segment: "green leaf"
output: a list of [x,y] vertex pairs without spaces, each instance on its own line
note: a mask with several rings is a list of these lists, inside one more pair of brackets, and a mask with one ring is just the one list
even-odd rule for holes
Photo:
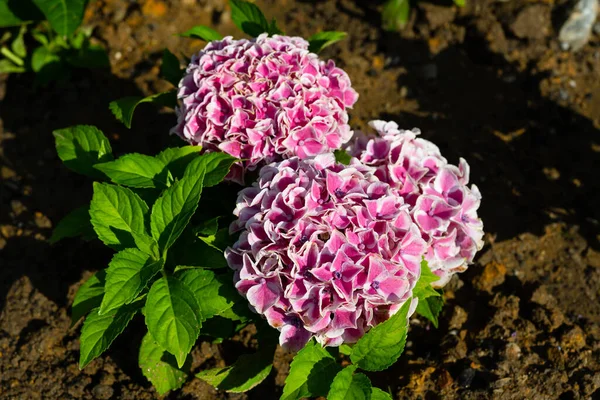
[[383,28],[389,31],[397,31],[403,29],[408,21],[410,12],[410,5],[409,0],[388,0],[385,4],[382,12]]
[[54,53],[47,47],[42,46],[35,49],[32,54],[31,63],[31,67],[34,72],[38,72],[42,70],[43,67],[54,63],[60,63],[60,56]]
[[423,300],[429,297],[439,297],[440,295],[432,286],[431,284],[441,279],[436,275],[429,269],[428,264],[426,260],[422,260],[421,265],[421,275],[413,290],[413,296]]
[[212,236],[216,238],[217,233],[219,230],[218,222],[221,217],[216,217],[209,220],[203,221],[197,226],[193,228],[196,235],[201,236]]
[[148,212],[148,207],[145,202],[129,189],[122,187],[104,183],[93,182],[94,192],[90,206],[90,210],[91,222],[100,240],[108,246],[118,250],[131,247],[136,247],[135,235],[141,235],[145,230],[145,219]]
[[157,106],[165,106],[173,108],[176,104],[176,90],[171,90],[171,91],[160,93],[143,98],[137,96],[125,97],[110,103],[109,108],[115,117],[124,124],[127,128],[131,128],[131,125],[134,111],[139,104],[146,103],[151,103]]
[[281,400],[294,400],[306,397],[326,396],[334,378],[340,369],[335,359],[323,348],[313,340],[307,343],[305,347],[296,354],[290,366],[290,371],[285,383]]
[[466,4],[466,0],[453,0],[454,4],[460,7],[464,7]]
[[423,316],[432,322],[436,329],[438,326],[438,317],[440,312],[443,307],[444,303],[443,297],[440,296],[436,297],[428,297],[423,299],[419,299],[419,302],[416,311],[418,314]]
[[229,268],[224,256],[223,251],[205,243],[202,239],[196,237],[191,229],[187,229],[182,235],[181,239],[177,241],[168,255],[167,260],[170,266],[183,265],[193,267],[198,267],[214,269],[223,268]]
[[163,54],[161,67],[160,72],[161,76],[175,86],[178,86],[183,74],[178,58],[172,53],[168,49],[164,49]]
[[350,356],[352,352],[352,347],[347,344],[343,344],[339,346],[339,351],[340,353],[345,355]]
[[336,161],[344,165],[348,165],[350,163],[351,157],[346,151],[342,150],[338,150],[334,151],[334,154]]
[[21,58],[23,58],[27,55],[24,39],[24,34],[26,33],[27,29],[27,25],[22,25],[17,36],[11,45],[11,48],[14,54]]
[[182,368],[177,368],[175,358],[170,354],[164,351],[148,332],[144,337],[140,346],[138,362],[143,375],[149,380],[160,395],[163,395],[169,391],[181,388],[187,378],[191,364],[191,357],[187,358],[186,362]]
[[100,270],[93,275],[85,282],[80,286],[75,296],[74,302],[71,307],[71,317],[72,325],[76,323],[81,318],[91,311],[91,310],[100,306],[104,293],[106,274],[106,270]]
[[372,389],[371,383],[367,376],[361,373],[354,373],[358,366],[354,365],[349,365],[338,373],[335,377],[331,385],[327,398],[329,400],[370,400]]
[[32,0],[46,17],[55,31],[62,36],[67,36],[73,33],[78,26],[80,25],[83,18],[85,7],[88,1],[76,0]]
[[31,0],[0,0],[0,28],[20,25],[26,22],[42,20],[45,17]]
[[173,277],[158,279],[152,286],[148,294],[146,305],[146,324],[151,335],[164,349],[175,356],[179,367],[183,366],[187,356],[198,337],[201,328],[202,314],[193,292],[179,280]]
[[388,393],[376,387],[372,387],[371,400],[393,400],[392,396]]
[[112,182],[122,185],[140,188],[154,188],[165,189],[170,185],[169,172],[164,163],[157,158],[146,155],[135,153],[131,153],[120,157],[116,160],[95,165],[94,167],[102,172],[111,179]]
[[323,31],[325,32],[320,32],[313,35],[308,39],[309,45],[309,51],[315,53],[319,53],[323,49],[333,44],[346,38],[347,34],[346,32],[330,31]]
[[227,280],[214,274],[213,271],[195,268],[183,269],[174,275],[193,292],[202,311],[203,318],[207,319],[219,314],[232,307],[238,296],[232,284],[233,280]]
[[136,302],[112,311],[106,314],[100,315],[97,309],[92,310],[84,322],[80,337],[80,355],[79,366],[81,370],[94,359],[108,349],[114,340],[126,327],[133,317],[141,308],[143,302]]
[[94,178],[103,179],[104,175],[93,167],[97,163],[107,162],[113,160],[112,151],[109,141],[99,129],[93,126],[81,125],[66,128],[53,131],[56,148],[58,155],[66,167],[74,171]]
[[269,374],[272,371],[274,347],[269,347],[251,355],[242,355],[231,367],[217,368],[202,371],[195,376],[207,382],[220,390],[224,390],[228,392],[238,393],[245,392],[253,388],[263,381]]
[[408,313],[412,299],[408,299],[398,312],[391,317],[386,321],[376,326],[369,331],[353,346],[353,350],[350,358],[352,362],[361,368],[368,371],[381,371],[392,365],[399,357],[402,353],[405,346],[408,328]]
[[204,41],[209,42],[217,40],[221,40],[223,37],[220,33],[206,26],[199,25],[194,27],[183,33],[178,35],[182,37],[195,38],[200,39]]
[[245,33],[253,37],[256,37],[263,33],[269,33],[269,31],[273,29],[266,19],[263,13],[255,4],[241,0],[228,0],[231,8],[231,17],[236,26]]
[[201,155],[201,163],[205,165],[204,187],[210,187],[215,186],[220,183],[229,172],[231,167],[238,159],[224,152],[212,152]]
[[163,194],[155,203],[152,209],[151,218],[151,229],[152,235],[157,241],[162,252],[166,251],[171,246],[184,230],[197,208],[202,191],[206,165],[202,157],[198,157],[191,162],[185,170],[184,177],[169,188]]
[[22,73],[26,71],[27,70],[23,67],[16,65],[7,59],[3,59],[1,60],[0,61],[0,73]]
[[137,249],[125,249],[115,254],[112,259],[106,272],[106,277],[105,294],[100,307],[99,314],[104,314],[132,302],[148,284],[153,277],[159,272],[164,264],[163,259],[155,260],[150,256]]
[[89,206],[84,206],[74,210],[62,219],[55,228],[49,240],[49,244],[53,244],[65,238],[70,238],[82,235],[84,240],[90,240],[97,237],[90,222]]
[[175,179],[181,179],[188,164],[197,157],[199,156],[201,150],[201,146],[183,146],[185,147],[173,148],[167,148],[156,156],[156,158],[164,163]]

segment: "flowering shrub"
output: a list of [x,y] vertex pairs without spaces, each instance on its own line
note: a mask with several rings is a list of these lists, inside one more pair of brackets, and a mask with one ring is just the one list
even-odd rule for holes
[[313,335],[322,345],[338,346],[344,343],[354,343],[371,327],[387,319],[409,298],[420,275],[420,262],[427,249],[416,224],[412,222],[402,198],[394,194],[388,184],[380,182],[372,173],[372,169],[361,165],[345,166],[336,163],[332,154],[324,154],[310,160],[290,159],[261,168],[258,182],[240,192],[235,213],[240,218],[232,223],[232,231],[243,229],[240,239],[226,253],[229,264],[235,271],[236,286],[258,313],[264,314],[270,325],[281,330],[280,345],[295,350],[301,349]]
[[324,62],[308,50],[309,42],[298,37],[262,34],[253,40],[235,40],[230,37],[208,43],[206,47],[193,57],[179,85],[178,97],[182,102],[177,110],[178,124],[171,130],[191,144],[198,144],[208,151],[221,150],[245,161],[235,167],[230,178],[241,183],[245,169],[254,170],[258,166],[292,156],[297,156],[303,159],[339,148],[353,136],[348,123],[347,109],[356,102],[358,95],[351,87],[350,80],[344,71],[336,67],[333,61]]
[[461,157],[458,167],[448,163],[434,144],[418,137],[420,130],[400,130],[395,122],[373,121],[369,124],[377,131],[378,136],[358,135],[350,149],[350,154],[355,157],[351,164],[363,164],[376,168],[375,174],[380,180],[389,184],[397,195],[402,196],[410,207],[410,215],[419,228],[423,239],[427,241],[427,251],[425,258],[429,267],[441,279],[434,285],[443,286],[454,273],[466,270],[468,264],[472,263],[476,252],[482,248],[483,225],[477,214],[481,196],[477,186],[467,187],[469,179],[469,165]]
[[[464,269],[481,246],[482,226],[476,215],[480,197],[476,187],[467,188],[469,167],[463,159],[458,167],[448,164],[434,144],[416,137],[417,132],[400,131],[394,123],[372,122],[379,137],[359,136],[349,149],[353,158],[338,149],[351,138],[346,111],[358,98],[344,72],[319,60],[313,52],[345,36],[341,32],[321,32],[308,39],[282,36],[274,21],[269,22],[255,5],[241,0],[230,0],[233,21],[254,40],[232,40],[206,27],[195,27],[184,34],[211,42],[192,61],[182,80],[177,58],[165,51],[161,73],[172,83],[182,82],[179,94],[183,101],[175,131],[193,145],[166,149],[155,156],[133,153],[114,158],[109,140],[94,126],[76,126],[55,131],[56,149],[66,167],[94,179],[92,202],[66,216],[56,227],[50,242],[80,235],[87,239],[97,238],[116,252],[105,270],[98,271],[79,287],[72,306],[73,324],[85,317],[80,336],[80,368],[84,367],[107,350],[135,316],[142,313],[148,330],[140,344],[138,365],[160,394],[179,388],[190,375],[191,351],[198,340],[224,340],[251,323],[258,329],[255,353],[241,355],[232,366],[200,370],[195,376],[222,390],[241,393],[251,389],[271,374],[276,343],[296,352],[281,399],[294,400],[308,397],[392,399],[390,395],[374,387],[367,376],[357,371],[380,371],[392,365],[402,355],[407,339],[409,318],[415,311],[436,325],[443,302],[441,292],[431,285],[442,286],[453,273]],[[110,103],[114,115],[130,127],[135,107],[144,102],[175,105],[175,90],[143,98],[128,97]],[[243,182],[243,172],[260,168],[257,181],[236,194],[224,179]],[[349,159],[349,165],[336,162],[335,157]],[[347,356],[342,369],[338,354]]]

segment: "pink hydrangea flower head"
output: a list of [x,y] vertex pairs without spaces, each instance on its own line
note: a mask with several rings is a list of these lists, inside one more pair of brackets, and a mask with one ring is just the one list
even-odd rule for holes
[[193,57],[179,86],[178,95],[182,105],[177,109],[178,123],[171,131],[192,144],[198,144],[208,151],[221,150],[243,160],[241,164],[235,166],[228,179],[242,182],[244,170],[253,170],[262,165],[294,156],[302,159],[337,149],[350,140],[352,133],[348,124],[347,108],[352,107],[358,97],[351,85],[348,75],[331,61],[325,62],[320,60],[317,55],[308,51],[308,42],[301,38],[264,34],[252,40],[235,40],[230,37],[211,42],[201,51]]
[[235,215],[239,218],[231,225],[231,231],[242,231],[239,240],[225,252],[229,265],[234,270],[236,287],[256,312],[265,316],[270,325],[280,330],[280,345],[290,349],[300,349],[312,336],[324,345],[333,346],[354,342],[372,327],[393,315],[412,294],[412,290],[420,276],[420,263],[427,249],[417,224],[412,221],[407,204],[373,174],[374,169],[360,165],[346,166],[336,163],[331,153],[304,160],[295,157],[263,167],[257,182],[239,193]]
[[377,135],[358,133],[348,152],[353,156],[352,165],[366,165],[376,169],[375,174],[380,180],[389,184],[394,192],[403,197],[409,208],[410,215],[419,228],[422,238],[427,241],[427,253],[425,257],[431,270],[441,278],[434,286],[444,286],[454,273],[464,271],[473,260],[476,253],[483,245],[483,224],[477,214],[481,198],[481,194],[475,184],[468,188],[469,174],[469,166],[465,160],[461,158],[458,166],[449,164],[441,154],[439,148],[429,141],[418,137],[420,130],[401,130],[395,122],[373,121],[369,124],[376,131]]

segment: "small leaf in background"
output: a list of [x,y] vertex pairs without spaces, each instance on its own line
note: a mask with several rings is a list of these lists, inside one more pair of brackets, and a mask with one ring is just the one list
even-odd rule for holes
[[182,178],[185,170],[189,163],[197,157],[198,157],[202,148],[201,146],[185,146],[183,147],[167,148],[156,156],[157,159],[163,162],[171,173],[173,178],[180,179]]
[[184,384],[189,372],[191,364],[191,357],[188,357],[184,365],[181,369],[177,367],[175,358],[170,354],[163,350],[148,332],[144,337],[140,346],[138,362],[143,375],[149,380],[160,395],[163,395],[171,390],[179,389]]
[[209,42],[217,40],[221,40],[223,37],[220,33],[210,28],[205,26],[199,25],[200,26],[195,26],[187,31],[178,35],[182,37],[195,38],[200,39],[204,41]]
[[187,356],[199,335],[201,326],[202,316],[199,306],[192,291],[180,281],[173,277],[158,279],[152,286],[148,294],[145,310],[146,314],[146,323],[150,333],[160,346],[175,356],[179,368],[183,365]]
[[0,73],[22,73],[26,71],[24,67],[16,65],[7,59],[4,59],[0,60]]
[[393,400],[392,396],[388,393],[376,387],[372,387],[371,400]]
[[382,12],[383,26],[384,29],[390,31],[397,31],[404,28],[409,19],[410,9],[410,5],[409,0],[388,0],[385,4]]
[[329,392],[327,396],[327,400],[370,400],[371,398],[372,388],[371,383],[367,376],[361,373],[355,373],[357,366],[355,365],[349,365],[338,373],[331,384]]
[[218,222],[221,217],[217,217],[201,222],[199,225],[194,227],[194,233],[199,236],[212,236],[216,235],[219,230]]
[[186,227],[197,208],[202,193],[206,164],[202,157],[198,157],[191,162],[186,169],[182,179],[174,184],[162,194],[153,206],[151,216],[151,229],[152,235],[157,241],[162,252],[166,251],[176,240],[181,234]]
[[191,269],[182,269],[175,274],[175,277],[185,284],[194,294],[201,309],[203,318],[207,319],[219,314],[232,307],[235,301],[239,297],[232,283],[232,279],[227,280],[222,278],[211,271],[197,268]]
[[122,185],[140,188],[155,188],[164,189],[168,187],[170,183],[169,178],[169,172],[166,168],[166,165],[160,160],[151,156],[135,153],[131,153],[120,157],[116,160],[95,165],[94,167],[102,172],[111,179],[112,182]]
[[182,77],[184,71],[180,68],[180,63],[177,57],[167,49],[164,49],[163,54],[161,67],[160,74],[163,78],[177,87]]
[[103,183],[94,182],[93,186],[94,191],[90,207],[91,222],[98,237],[102,241],[108,246],[118,250],[130,247],[136,247],[133,231],[138,234],[145,231],[145,219],[148,212],[148,206],[137,195],[127,188]]
[[91,310],[100,306],[104,293],[106,274],[106,270],[100,270],[93,275],[79,287],[72,305],[71,317],[72,325],[76,323],[81,318],[91,311]]
[[53,29],[61,36],[67,36],[73,33],[78,26],[80,25],[83,18],[85,8],[87,4],[87,1],[77,0],[33,0],[33,1],[46,17]]
[[466,4],[466,0],[453,0],[455,5],[456,5],[460,7],[464,7]]
[[66,167],[74,171],[94,178],[103,179],[105,175],[93,167],[97,163],[107,162],[113,160],[112,150],[109,141],[99,129],[93,126],[81,125],[75,126],[54,131],[55,142],[58,155]]
[[53,64],[60,64],[61,62],[60,56],[54,53],[47,47],[42,46],[35,49],[32,54],[31,63],[32,70],[35,72],[41,71],[45,66]]
[[308,39],[309,45],[309,51],[315,53],[319,53],[323,49],[328,46],[344,39],[348,36],[346,32],[330,31],[323,31],[325,32],[320,32],[313,35]]
[[366,333],[353,347],[351,358],[352,362],[361,368],[368,371],[381,371],[392,365],[397,360],[404,350],[408,329],[408,314],[412,299],[408,299],[400,310],[386,321],[376,326]]
[[352,351],[352,347],[347,344],[343,344],[339,346],[339,351],[340,353],[348,356],[351,355]]
[[296,354],[290,366],[289,376],[286,379],[281,400],[293,400],[300,399],[304,397],[311,397],[326,396],[335,376],[341,368],[333,357],[323,348],[313,340],[307,343],[305,347]]
[[79,368],[82,369],[95,358],[101,355],[104,351],[108,349],[116,337],[121,334],[136,313],[140,310],[142,303],[138,302],[122,307],[103,315],[98,314],[98,309],[93,309],[84,322],[81,332],[80,339],[80,353]]
[[143,98],[137,96],[125,97],[110,103],[109,108],[115,117],[124,124],[127,128],[131,128],[131,125],[134,111],[139,104],[146,103],[151,103],[157,106],[164,106],[174,108],[176,104],[176,90],[160,93]]
[[421,315],[431,321],[435,328],[438,328],[438,317],[440,312],[443,307],[444,303],[443,297],[439,296],[435,297],[428,297],[423,299],[419,298],[419,302],[416,311],[419,315]]
[[224,256],[223,251],[219,250],[212,246],[206,243],[201,239],[197,237],[191,229],[186,230],[181,234],[181,239],[176,242],[172,251],[169,252],[167,260],[170,266],[181,265],[214,269],[225,268],[229,268]]
[[205,167],[204,187],[210,187],[215,186],[221,182],[229,172],[231,167],[238,159],[224,152],[213,152],[204,154],[200,157]]
[[274,347],[267,347],[258,351],[257,353],[249,355],[242,355],[238,359],[231,367],[217,368],[202,371],[195,376],[207,382],[220,390],[224,390],[228,392],[238,393],[245,392],[253,388],[264,380],[268,376],[272,369],[273,363]]
[[84,206],[74,210],[62,219],[58,224],[53,231],[49,241],[50,244],[54,244],[62,239],[67,238],[82,236],[84,240],[89,240],[97,238],[90,221],[89,206]]
[[428,264],[426,260],[421,260],[421,275],[413,290],[413,296],[420,299],[424,299],[428,297],[440,296],[440,294],[430,285],[434,282],[438,281],[440,278],[429,269]]
[[348,165],[350,163],[351,157],[345,150],[337,150],[333,152],[335,153],[334,154],[336,161],[344,165]]
[[164,263],[163,260],[155,260],[148,255],[137,249],[125,249],[115,254],[110,262],[106,272],[106,279],[105,292],[99,312],[102,315],[113,310],[118,308],[123,305],[131,303],[148,284],[153,277],[160,271]]
[[270,30],[273,29],[266,19],[263,13],[255,4],[241,0],[230,0],[229,2],[231,9],[231,17],[236,26],[245,33],[253,37],[256,37],[263,33],[269,33]]
[[27,55],[24,39],[24,34],[26,33],[27,29],[27,25],[22,25],[19,31],[19,33],[11,45],[11,48],[14,54],[21,58],[23,58]]
[[0,28],[22,25],[24,22],[37,21],[44,19],[44,16],[41,12],[31,0],[0,0]]

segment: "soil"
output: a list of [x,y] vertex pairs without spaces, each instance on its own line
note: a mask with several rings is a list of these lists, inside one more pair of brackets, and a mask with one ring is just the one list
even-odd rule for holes
[[[400,34],[380,30],[381,2],[263,0],[257,3],[290,34],[307,36],[319,30],[343,30],[349,33],[348,39],[323,51],[349,73],[360,98],[351,114],[353,127],[363,129],[371,118],[393,119],[406,128],[418,127],[454,163],[460,155],[470,162],[472,179],[484,195],[480,213],[486,228],[486,245],[472,268],[449,283],[439,329],[417,318],[412,325],[406,352],[391,370],[370,375],[373,383],[395,394],[395,398],[526,399],[600,399],[600,178],[600,36],[596,33],[579,53],[562,52],[556,37],[571,3],[564,0],[469,0],[463,9],[446,0],[415,3],[409,24]],[[210,25],[225,34],[238,35],[225,2],[213,0],[97,0],[88,7],[85,22],[95,28],[95,37],[109,50],[111,70],[75,71],[69,80],[33,88],[31,75],[0,76],[0,175],[0,399],[150,399],[159,397],[136,366],[142,320],[135,320],[108,352],[81,371],[77,367],[79,325],[70,328],[69,306],[79,285],[108,262],[111,253],[98,244],[72,239],[50,246],[47,241],[53,227],[69,211],[90,201],[91,182],[63,168],[55,153],[51,130],[77,124],[95,124],[110,136],[116,154],[131,151],[153,154],[175,139],[166,134],[175,121],[172,113],[143,104],[136,113],[131,131],[114,120],[107,107],[110,101],[128,95],[149,95],[170,87],[157,76],[163,47],[185,57],[202,48],[203,42],[173,35],[198,24]],[[292,357],[278,349],[274,370],[262,387],[245,395],[222,394],[192,376],[179,391],[168,394],[171,399],[278,398]],[[207,366],[226,365],[248,346],[249,333],[222,345],[201,342],[194,351],[194,373]]]

